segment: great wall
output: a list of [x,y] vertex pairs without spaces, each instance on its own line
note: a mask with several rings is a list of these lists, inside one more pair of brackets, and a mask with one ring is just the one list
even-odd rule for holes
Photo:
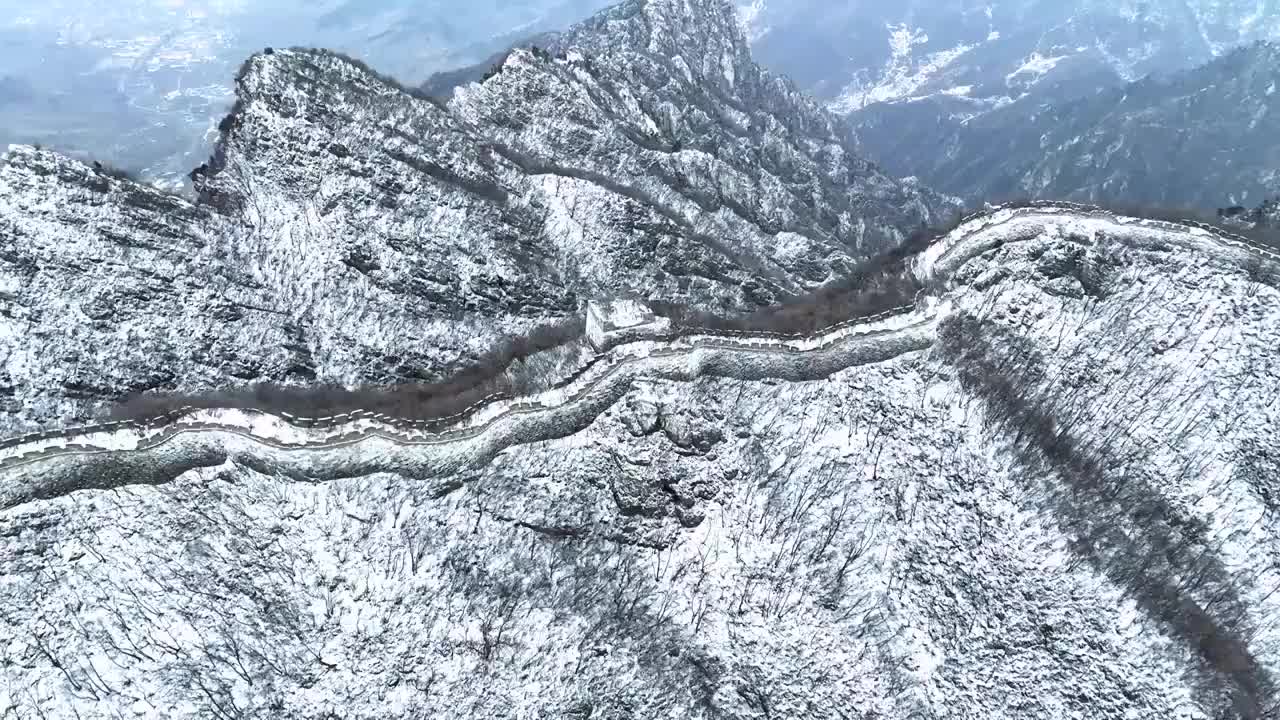
[[928,287],[914,302],[874,316],[849,319],[808,334],[725,330],[661,333],[606,346],[544,390],[521,397],[493,394],[457,414],[428,420],[399,418],[364,410],[313,418],[257,410],[184,408],[144,420],[115,422],[24,435],[0,442],[0,509],[81,489],[165,481],[186,470],[234,460],[289,476],[317,480],[391,471],[413,476],[438,476],[483,463],[508,447],[570,435],[584,428],[622,397],[637,378],[689,381],[705,375],[748,380],[772,378],[794,381],[817,380],[854,365],[876,362],[930,347],[939,321],[951,311],[949,280],[956,270],[975,257],[1000,245],[1031,239],[1069,223],[1073,232],[1141,246],[1166,243],[1210,251],[1225,260],[1243,263],[1270,262],[1280,267],[1280,251],[1217,226],[1193,221],[1174,222],[1122,216],[1097,207],[1061,202],[1035,202],[1015,207],[996,207],[964,217],[953,230],[936,238],[922,252],[908,259],[911,272]]

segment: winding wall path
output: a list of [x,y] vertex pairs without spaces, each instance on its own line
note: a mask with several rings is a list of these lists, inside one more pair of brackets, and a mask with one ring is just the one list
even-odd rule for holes
[[413,476],[440,476],[483,462],[511,446],[566,436],[581,430],[624,395],[634,380],[644,376],[688,381],[707,374],[749,380],[770,377],[796,381],[819,379],[851,366],[880,361],[931,346],[938,321],[948,314],[947,286],[953,273],[972,258],[999,245],[1030,239],[1069,222],[1073,232],[1140,245],[1168,243],[1208,250],[1235,262],[1280,262],[1280,251],[1210,225],[1122,217],[1094,207],[1065,203],[1034,203],[1020,208],[997,208],[970,216],[911,260],[912,272],[938,290],[916,302],[873,317],[852,319],[808,335],[736,331],[647,338],[608,348],[549,389],[524,397],[492,396],[453,416],[431,420],[409,420],[364,411],[314,418],[231,409],[183,409],[144,421],[111,423],[21,436],[0,443],[0,509],[81,489],[166,481],[191,468],[216,465],[232,459],[263,470],[309,480],[334,479],[378,472],[396,472]]

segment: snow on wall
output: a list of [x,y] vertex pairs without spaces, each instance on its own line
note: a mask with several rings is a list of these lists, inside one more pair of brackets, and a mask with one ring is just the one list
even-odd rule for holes
[[[1252,256],[1280,262],[1280,252],[1245,237],[1214,226],[1193,221],[1176,222],[1120,216],[1094,206],[1056,201],[1052,202],[1034,202],[1024,207],[1010,208],[999,207],[967,217],[953,230],[936,241],[916,258],[913,270],[920,279],[926,281],[945,277],[970,259],[994,247],[1037,234],[1049,225],[1070,222],[1079,230],[1103,231],[1128,242],[1174,242],[1189,248],[1237,251],[1236,260]],[[1088,220],[1088,229],[1078,223]]]
[[[797,362],[796,349],[780,352],[770,340],[680,340],[674,343],[634,343],[566,386],[525,399],[496,403],[458,428],[443,434],[397,428],[385,422],[363,421],[324,430],[291,428],[276,436],[281,420],[247,412],[199,411],[152,433],[126,427],[110,433],[110,440],[97,446],[83,444],[84,435],[68,443],[8,457],[0,469],[0,507],[11,507],[36,498],[54,496],[71,490],[110,485],[115,472],[93,471],[95,461],[103,460],[103,468],[124,460],[133,465],[125,475],[138,483],[138,477],[167,477],[195,466],[218,465],[233,457],[294,476],[334,478],[387,471],[417,476],[436,476],[486,461],[507,447],[570,435],[585,427],[624,394],[639,377],[689,381],[708,374],[749,379],[776,377],[796,381],[820,378],[852,365],[879,362],[932,344],[937,311],[922,313],[919,322],[900,327],[900,319],[855,333],[846,330]],[[131,451],[126,457],[118,449]]]
[[[927,297],[915,306],[898,307],[874,317],[849,320],[807,337],[767,332],[728,331],[628,342],[601,353],[561,384],[522,399],[492,396],[453,416],[432,421],[411,421],[363,411],[312,419],[235,409],[182,410],[143,422],[114,423],[18,438],[0,449],[0,506],[9,506],[52,493],[81,475],[80,466],[97,458],[120,458],[122,453],[139,453],[141,462],[163,466],[202,465],[232,457],[253,458],[311,476],[343,476],[395,466],[417,473],[435,474],[484,460],[508,446],[572,434],[608,407],[640,376],[690,381],[705,373],[747,379],[758,377],[815,378],[858,364],[928,347],[937,322],[951,310],[946,297]],[[1120,217],[1095,208],[1065,203],[1037,203],[1027,207],[999,208],[970,217],[915,258],[913,270],[923,280],[946,279],[961,265],[991,248],[1051,232],[1066,231],[1096,239],[1103,236],[1133,244],[1174,243],[1244,262],[1257,257],[1280,263],[1280,253],[1209,225]]]

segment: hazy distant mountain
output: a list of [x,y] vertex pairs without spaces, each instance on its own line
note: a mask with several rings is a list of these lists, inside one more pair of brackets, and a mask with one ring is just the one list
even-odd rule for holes
[[879,101],[941,96],[961,99],[970,115],[1039,92],[1045,84],[1075,83],[1077,90],[1136,80],[1151,72],[1190,68],[1204,63],[1237,46],[1259,40],[1280,38],[1280,1],[1267,0],[851,0],[842,3],[811,0],[739,0],[739,11],[761,63],[787,75],[839,111],[852,111]]
[[0,147],[13,142],[39,143],[143,171],[148,176],[177,180],[206,156],[216,133],[215,124],[233,102],[232,79],[243,57],[266,46],[314,45],[348,52],[405,81],[419,82],[436,70],[472,63],[539,29],[562,27],[607,4],[607,0],[530,0],[516,4],[485,0],[460,4],[446,0],[328,0],[312,3],[284,0],[259,2],[203,0],[175,3],[164,0],[126,0],[108,3],[79,0],[24,3],[20,11],[0,13],[0,78],[18,78],[31,85],[20,101],[0,83]]
[[[926,184],[976,200],[1023,195],[1198,206],[1210,210],[1226,203],[1253,201],[1276,188],[1274,96],[1268,93],[1277,69],[1272,48],[1228,58],[1235,49],[1280,38],[1280,2],[1201,0],[1008,0],[855,0],[838,4],[808,0],[738,0],[739,15],[762,63],[788,75],[835,111],[850,114],[866,153],[894,173],[918,175]],[[1153,73],[1167,79],[1142,80]]]
[[1201,68],[1153,76],[1122,86],[1100,90],[1073,101],[1053,102],[1028,99],[964,120],[953,102],[943,98],[878,104],[853,114],[865,151],[894,173],[919,176],[928,185],[976,200],[1023,196],[1181,206],[1211,210],[1227,203],[1255,204],[1280,188],[1280,44],[1261,43],[1228,53]]
[[[0,146],[12,142],[38,142],[138,169],[148,176],[176,179],[200,161],[216,133],[214,125],[233,99],[230,81],[241,58],[264,47],[302,45],[345,51],[408,83],[421,83],[434,73],[463,69],[432,80],[433,91],[477,79],[505,50],[545,31],[562,29],[608,4],[611,0],[528,0],[522,3],[389,0],[328,0],[307,5],[296,0],[171,2],[152,0],[94,3],[84,0],[49,0],[0,16],[0,77],[20,77],[33,84],[31,99],[0,105]],[[1150,1],[1040,0],[994,3],[971,0],[878,0],[832,3],[809,0],[739,0],[739,15],[762,65],[788,76],[837,111],[847,112],[878,101],[930,96],[956,106],[948,113],[969,117],[1025,96],[1062,98],[1138,78],[1151,71],[1195,66],[1242,42],[1280,36],[1280,4],[1273,0],[1243,3]]]

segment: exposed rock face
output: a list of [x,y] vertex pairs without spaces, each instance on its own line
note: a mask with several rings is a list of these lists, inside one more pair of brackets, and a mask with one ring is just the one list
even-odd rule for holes
[[[588,298],[620,294],[746,309],[826,281],[948,211],[949,202],[926,190],[894,180],[854,155],[844,126],[753,65],[727,6],[714,0],[626,5],[572,32],[572,60],[517,53],[507,70],[446,108],[406,91],[363,65],[325,51],[279,50],[250,57],[236,81],[239,100],[212,159],[192,174],[200,200],[195,204],[103,174],[52,153],[17,146],[0,165],[0,279],[8,288],[1,345],[8,427],[85,418],[96,403],[140,390],[191,390],[257,381],[384,383],[436,378],[495,343],[544,322],[581,315]],[[676,48],[691,58],[716,57],[714,64],[671,78]],[[667,23],[679,46],[661,44],[639,28]],[[703,76],[720,78],[702,89]]]
[[1196,70],[1146,78],[1129,84],[1094,92],[1078,100],[1031,98],[974,117],[964,114],[953,99],[942,98],[875,105],[853,116],[868,153],[894,172],[916,175],[937,188],[973,199],[996,199],[1023,196],[1195,208],[1211,211],[1229,200],[1252,205],[1280,189],[1280,150],[1274,140],[1280,132],[1280,44],[1261,43],[1229,53]]

